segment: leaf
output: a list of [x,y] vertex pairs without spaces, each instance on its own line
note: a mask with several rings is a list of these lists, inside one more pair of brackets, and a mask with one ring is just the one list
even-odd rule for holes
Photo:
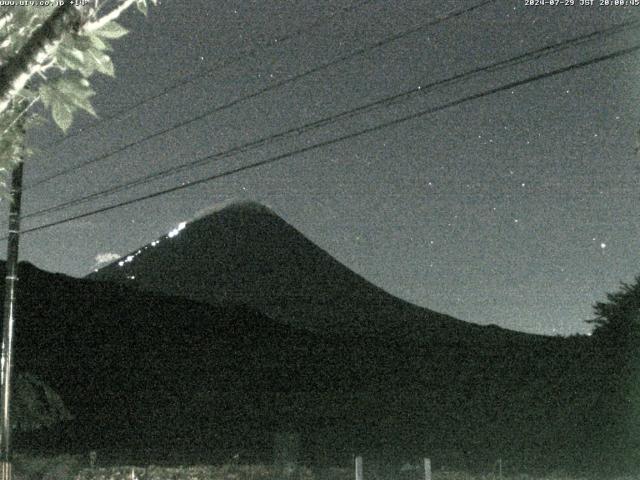
[[71,112],[78,108],[86,111],[92,115],[97,116],[89,100],[95,93],[90,87],[89,82],[85,79],[77,75],[58,79],[54,82],[52,82],[52,86],[54,93],[57,102],[64,103],[70,108]]
[[[105,74],[113,76],[113,67],[110,58],[101,50],[95,47],[91,41],[91,46],[83,52],[79,50],[66,48],[60,49],[57,60],[61,66],[72,70],[76,70],[81,73],[83,77],[90,77],[96,70]],[[78,54],[82,54],[82,61],[79,61]]]
[[81,109],[95,116],[97,115],[89,99],[96,93],[91,88],[89,82],[80,75],[75,74],[53,80],[47,86],[40,88],[41,94],[44,94],[43,100],[44,106],[50,105],[51,110],[54,121],[65,133],[73,122],[73,115],[76,110]]
[[46,84],[42,84],[39,89],[38,92],[43,103],[46,108],[50,107],[52,101],[53,93],[52,89]]
[[94,34],[101,37],[111,39],[116,39],[121,37],[127,34],[129,31],[114,21],[109,22],[101,28],[95,31]]
[[63,43],[61,44],[56,53],[56,61],[61,67],[74,70],[81,70],[85,67],[86,61],[86,57],[83,52],[67,45]]
[[97,50],[93,49],[88,55],[95,61],[96,70],[106,75],[113,77],[115,76],[114,66],[110,57],[106,54]]
[[98,66],[97,62],[95,61],[91,51],[90,50],[87,54],[85,62],[77,69],[78,71],[83,77],[88,78],[97,70]]
[[95,111],[88,98],[82,97],[73,97],[71,104],[87,112],[93,116],[97,118],[97,114]]
[[86,51],[94,45],[88,35],[72,34],[67,37],[69,46],[76,49],[80,51]]
[[147,16],[148,12],[148,8],[147,1],[145,0],[137,0],[136,5],[137,9],[145,16]]
[[55,122],[61,129],[65,133],[67,132],[72,123],[73,119],[73,114],[71,108],[67,104],[57,101],[52,104],[52,115]]
[[96,35],[89,35],[87,38],[91,41],[94,47],[98,50],[106,52],[108,51],[112,51],[112,48],[107,42]]

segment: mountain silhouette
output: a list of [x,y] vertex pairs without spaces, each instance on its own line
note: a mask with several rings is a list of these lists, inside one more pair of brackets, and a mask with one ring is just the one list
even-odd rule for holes
[[121,282],[144,290],[178,296],[212,304],[227,302],[248,305],[272,318],[300,327],[320,332],[371,335],[383,338],[415,342],[497,342],[523,340],[525,335],[492,326],[479,326],[411,304],[391,295],[345,267],[266,207],[248,202],[234,204],[181,226],[174,231],[88,276],[92,279]]

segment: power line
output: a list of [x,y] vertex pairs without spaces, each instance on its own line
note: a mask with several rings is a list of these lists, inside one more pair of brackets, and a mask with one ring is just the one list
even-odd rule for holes
[[144,98],[135,103],[117,110],[85,127],[69,134],[63,138],[48,145],[43,148],[54,148],[72,138],[87,132],[109,121],[120,118],[122,115],[164,96],[171,92],[205,77],[209,76],[213,73],[235,64],[246,58],[255,58],[260,52],[302,35],[328,22],[341,13],[349,13],[375,0],[361,0],[350,5],[339,9],[305,26],[255,47],[245,48],[233,57],[225,59],[200,73],[184,77],[168,86],[159,92]]
[[640,51],[639,45],[588,60],[516,81],[437,106],[368,128],[318,143],[243,166],[177,186],[111,205],[21,231],[24,234],[49,228],[83,218],[130,205],[202,184],[279,161],[288,158],[306,153],[317,149],[327,147],[348,140],[407,122],[431,114],[500,92],[571,71]]
[[433,88],[454,84],[476,76],[481,73],[494,72],[532,60],[576,46],[591,40],[599,36],[617,33],[625,29],[638,26],[640,21],[633,21],[606,28],[553,44],[501,61],[466,71],[441,80],[436,81],[392,95],[340,113],[331,115],[278,133],[265,136],[258,139],[233,148],[197,159],[182,165],[171,167],[119,185],[75,199],[69,200],[23,216],[25,219],[64,209],[157,180],[185,170],[189,170],[207,163],[268,144],[294,134],[301,134],[309,131],[347,118],[351,118],[375,108],[405,100],[417,94],[423,95]]
[[338,58],[272,84],[244,97],[239,97],[223,105],[214,108],[196,116],[129,143],[110,152],[85,161],[75,166],[68,168],[37,181],[24,189],[28,190],[87,166],[112,157],[144,142],[153,139],[227,109],[268,92],[349,60],[358,56],[396,41],[429,27],[457,17],[498,0],[485,0],[473,6],[451,12],[421,25],[372,43],[368,44]]

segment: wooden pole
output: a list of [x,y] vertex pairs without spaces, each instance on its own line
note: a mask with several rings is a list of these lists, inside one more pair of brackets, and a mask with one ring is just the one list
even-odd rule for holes
[[21,161],[12,172],[11,191],[10,195],[11,199],[9,218],[9,231],[7,251],[3,322],[2,354],[0,358],[1,375],[0,382],[2,387],[0,397],[0,405],[2,409],[2,423],[0,433],[0,480],[11,480],[12,475],[11,462],[11,418],[10,414],[11,384],[13,335],[16,305],[16,287],[18,279],[18,264],[20,221],[21,197],[23,169],[23,164]]
[[424,479],[426,480],[430,480],[432,479],[431,472],[431,462],[429,458],[424,458]]

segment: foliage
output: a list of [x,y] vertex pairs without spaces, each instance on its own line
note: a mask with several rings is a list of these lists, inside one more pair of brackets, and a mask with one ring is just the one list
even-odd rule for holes
[[597,440],[595,445],[601,454],[607,456],[611,463],[615,463],[619,471],[637,471],[640,466],[640,275],[630,284],[622,283],[619,291],[607,294],[607,301],[594,304],[595,318],[588,322],[595,325],[592,336],[596,346],[597,360],[590,365],[590,371],[594,376],[593,385],[596,390],[603,392],[597,408],[593,413],[595,419],[600,425],[592,437]]
[[[108,12],[104,12],[108,0],[97,0],[82,9],[82,23],[64,31],[60,40],[44,46],[46,53],[45,59],[24,73],[29,75],[29,83],[14,94],[8,107],[0,113],[0,190],[6,191],[6,178],[16,164],[30,153],[23,146],[25,131],[31,123],[33,114],[27,112],[39,100],[51,112],[54,122],[65,132],[70,128],[75,114],[80,110],[96,115],[90,100],[94,93],[88,80],[96,72],[114,77],[114,66],[110,56],[112,40],[119,39],[128,33],[115,19],[131,5],[135,5],[139,11],[146,15],[149,1],[155,5],[158,0],[121,0]],[[56,8],[51,1],[49,6],[0,7],[0,71],[11,61],[18,59],[26,66],[29,60],[20,58],[24,53],[22,49],[38,29],[52,16]]]
[[638,276],[632,284],[622,283],[621,288],[618,292],[607,294],[607,302],[597,302],[594,307],[596,317],[588,322],[595,325],[593,335],[597,337],[608,338],[614,337],[616,341],[622,341],[621,345],[637,345],[640,338],[640,276]]
[[50,427],[62,421],[72,420],[72,416],[57,393],[52,390],[48,385],[32,374],[18,374],[13,385],[12,418],[13,428],[22,431],[30,431]]
[[23,138],[27,128],[37,122],[38,118],[33,115],[29,116],[25,115],[25,106],[16,102],[10,106],[4,114],[0,114],[0,196],[7,197],[9,190],[10,174],[13,169],[22,159],[30,155],[31,151],[24,146]]
[[67,454],[52,457],[47,457],[24,455],[14,455],[14,472],[13,477],[17,480],[68,480],[76,477],[84,466],[82,457]]

